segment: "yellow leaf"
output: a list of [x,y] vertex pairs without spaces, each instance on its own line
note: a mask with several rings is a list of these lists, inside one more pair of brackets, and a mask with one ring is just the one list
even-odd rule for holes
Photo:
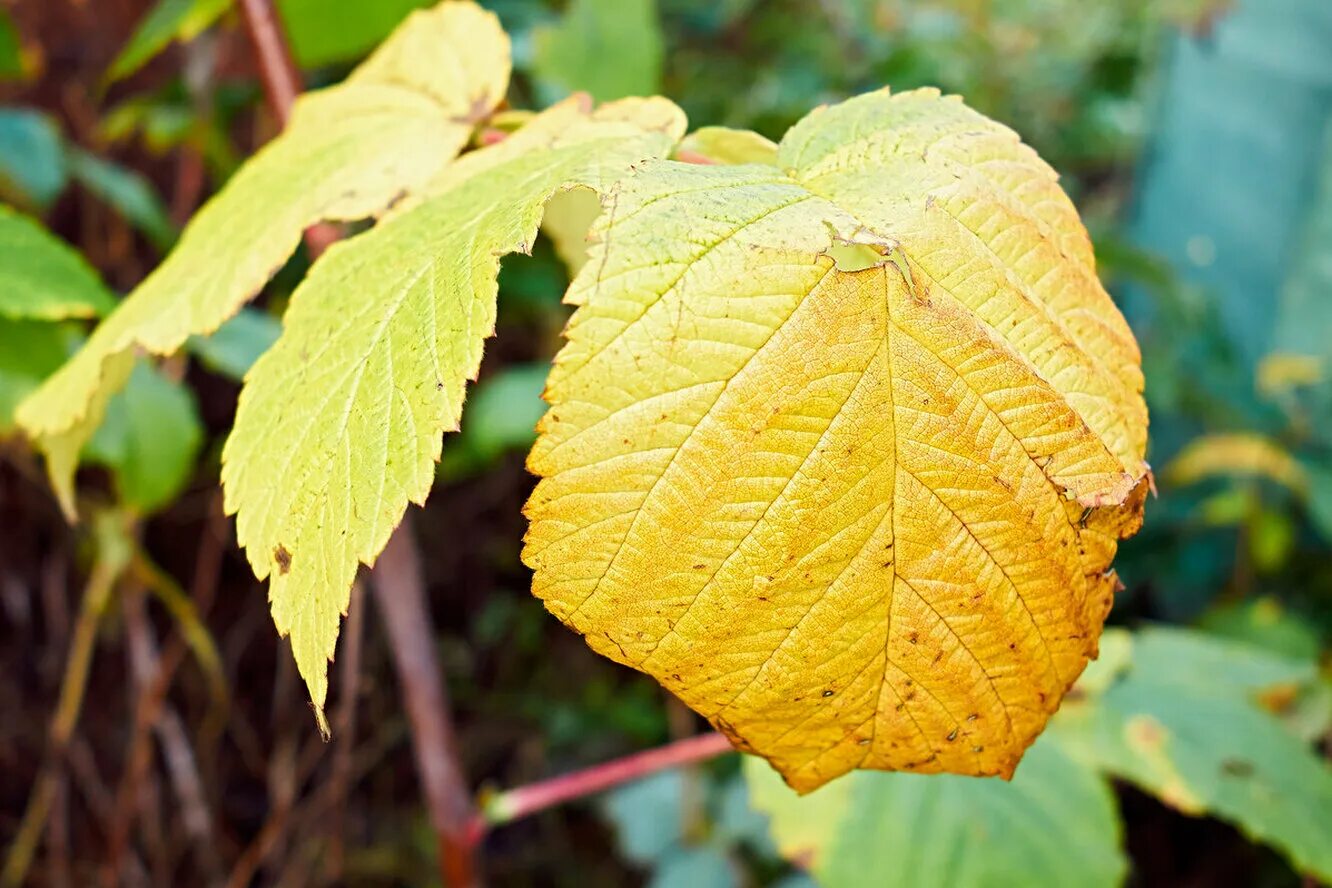
[[1096,648],[1117,581],[1109,568],[1119,537],[1137,530],[1147,483],[1145,411],[1138,345],[1096,277],[1089,238],[1051,170],[1010,131],[931,89],[891,96],[885,90],[814,112],[785,135],[774,166],[649,163],[611,192],[595,233],[600,242],[567,297],[578,306],[547,387],[548,411],[528,465],[541,479],[527,507],[531,523],[523,558],[535,569],[534,592],[597,651],[654,676],[746,749],[765,756],[802,792],[857,767],[1008,775]]
[[1193,440],[1172,460],[1163,473],[1165,479],[1174,485],[1187,486],[1211,478],[1259,477],[1268,479],[1303,497],[1308,492],[1309,480],[1302,465],[1278,443],[1258,434],[1243,432],[1205,435]]
[[373,564],[410,502],[423,503],[431,487],[444,433],[457,429],[467,381],[476,377],[485,338],[494,333],[499,257],[531,248],[546,200],[560,189],[578,186],[601,191],[634,163],[665,154],[684,129],[683,114],[665,99],[624,100],[591,112],[576,98],[544,112],[501,143],[465,155],[445,170],[410,208],[398,210],[367,233],[332,246],[293,295],[281,338],[247,373],[234,429],[222,454],[226,512],[237,514],[237,534],[259,579],[270,578],[270,600],[278,632],[291,637],[293,652],[321,719],[327,684],[326,671],[358,564]]
[[414,14],[342,85],[301,96],[285,132],[257,153],[193,219],[173,252],[97,329],[80,352],[18,408],[17,420],[47,456],[48,472],[67,513],[73,517],[73,472],[81,448],[101,422],[109,396],[124,385],[135,350],[164,355],[177,351],[190,335],[211,333],[255,295],[294,250],[304,229],[321,220],[354,220],[373,215],[426,183],[464,147],[474,124],[503,99],[509,76],[509,42],[494,15],[469,2],[450,1]]

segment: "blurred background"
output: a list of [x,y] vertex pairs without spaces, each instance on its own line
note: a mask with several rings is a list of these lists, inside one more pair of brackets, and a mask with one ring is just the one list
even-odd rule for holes
[[[1332,690],[1328,684],[1332,599],[1332,2],[1302,0],[486,0],[515,39],[514,107],[540,107],[577,89],[603,99],[664,92],[698,125],[750,127],[775,140],[813,106],[879,87],[939,86],[1015,129],[1058,170],[1094,236],[1101,272],[1143,346],[1157,488],[1143,531],[1123,546],[1116,565],[1123,580],[1101,659],[1088,673],[1012,782],[859,773],[801,802],[736,755],[658,776],[494,830],[483,846],[492,884],[710,886],[895,885],[1311,885],[1332,880]],[[240,318],[161,366],[141,365],[86,454],[80,489],[98,519],[67,527],[31,451],[12,429],[12,407],[87,333],[87,321],[0,316],[0,842],[9,854],[55,729],[68,734],[28,885],[438,885],[435,844],[421,805],[404,709],[377,616],[354,631],[363,643],[356,682],[333,670],[335,742],[320,740],[289,656],[219,506],[218,455],[234,413],[239,376],[275,337],[286,298],[309,264],[300,253]],[[159,261],[192,211],[275,131],[239,19],[229,0],[0,0],[0,201],[63,241],[72,279],[96,306],[128,291]],[[565,317],[566,268],[544,237],[530,257],[509,257],[501,273],[500,320],[458,434],[447,439],[435,492],[415,523],[468,782],[484,794],[692,734],[703,726],[651,680],[597,657],[532,599],[518,555],[531,479],[522,464],[542,407],[538,396]],[[414,0],[277,0],[307,86],[336,82],[415,5]],[[68,655],[82,633],[93,660],[79,711],[59,703]],[[0,290],[14,254],[0,241]]]

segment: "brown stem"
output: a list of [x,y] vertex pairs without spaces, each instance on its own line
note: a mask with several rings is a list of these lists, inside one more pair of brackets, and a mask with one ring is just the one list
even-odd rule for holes
[[386,545],[370,578],[386,628],[391,650],[407,708],[417,765],[430,818],[438,840],[441,866],[446,885],[463,888],[481,884],[469,831],[475,816],[460,764],[442,672],[436,655],[419,556],[412,534],[411,516],[407,516]]
[[665,769],[710,759],[734,750],[730,741],[721,733],[706,733],[552,778],[496,794],[485,801],[480,817],[473,821],[472,833],[475,842],[490,828],[523,818],[540,811],[572,800],[584,797]]

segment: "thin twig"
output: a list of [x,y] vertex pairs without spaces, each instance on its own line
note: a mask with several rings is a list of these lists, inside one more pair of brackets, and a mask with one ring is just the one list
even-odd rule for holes
[[[66,753],[80,714],[94,652],[97,629],[110,601],[115,584],[127,560],[127,552],[113,541],[111,532],[99,533],[98,550],[84,593],[81,609],[73,633],[56,709],[49,728],[49,740],[45,759],[36,779],[18,830],[8,851],[3,869],[0,873],[0,887],[9,888],[22,884],[36,851],[56,793]],[[104,517],[100,521],[115,520]]]
[[474,817],[472,802],[462,773],[441,666],[436,655],[419,555],[412,533],[411,516],[406,516],[380,556],[370,581],[389,636],[390,646],[412,729],[413,747],[429,815],[436,834],[445,884],[458,888],[481,884],[469,830]]
[[489,828],[517,820],[554,806],[603,791],[665,769],[703,761],[733,751],[730,741],[720,733],[706,733],[593,766],[564,775],[540,781],[493,795],[483,801],[482,812],[472,826],[473,840],[478,840]]

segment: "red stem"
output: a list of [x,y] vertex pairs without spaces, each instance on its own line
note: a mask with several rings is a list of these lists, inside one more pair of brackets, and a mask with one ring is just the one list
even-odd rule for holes
[[601,792],[612,787],[673,767],[704,761],[732,751],[733,745],[723,734],[713,732],[692,737],[560,776],[536,782],[497,794],[484,802],[483,813],[472,824],[472,839],[477,842],[490,827],[510,822],[568,801]]
[[296,98],[302,90],[302,84],[271,0],[241,0],[240,4],[247,33],[255,54],[268,104],[282,126],[286,125]]

